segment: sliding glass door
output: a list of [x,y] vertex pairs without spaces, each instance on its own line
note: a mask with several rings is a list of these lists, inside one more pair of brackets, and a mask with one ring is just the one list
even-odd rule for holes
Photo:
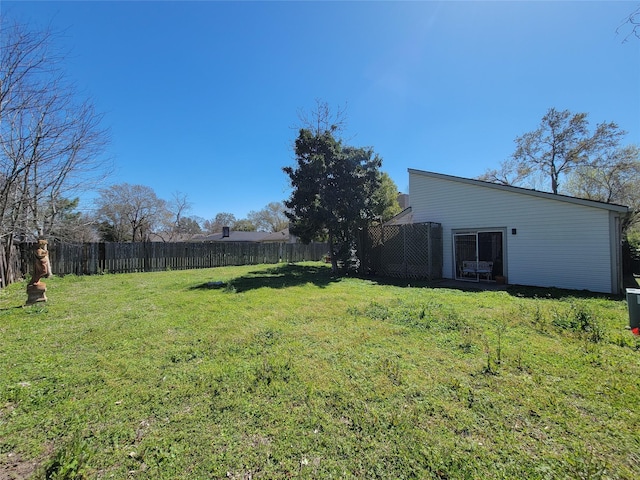
[[492,281],[496,275],[503,275],[504,262],[503,255],[503,231],[484,231],[475,230],[454,233],[454,255],[455,279],[479,282],[481,280]]
[[454,236],[454,257],[456,269],[456,278],[463,280],[480,281],[476,271],[478,255],[477,233],[456,233]]

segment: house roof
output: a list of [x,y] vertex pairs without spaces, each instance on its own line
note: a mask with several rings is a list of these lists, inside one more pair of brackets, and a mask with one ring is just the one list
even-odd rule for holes
[[193,239],[202,242],[285,242],[289,240],[289,235],[288,228],[279,232],[244,231],[238,231],[230,230],[228,236],[224,236],[223,232],[219,232],[212,234],[196,236],[198,237]]
[[489,188],[537,197],[543,198],[586,206],[605,209],[616,212],[624,213],[628,213],[628,207],[621,205],[579,198],[560,194],[556,194],[520,187],[498,184],[481,180],[460,177],[409,168],[408,170],[409,174],[413,174],[450,181],[462,183]]
[[265,235],[265,232],[249,231],[230,231],[228,236],[226,236],[221,232],[216,233],[204,236],[201,241],[229,242],[261,242]]
[[268,233],[261,241],[264,242],[279,242],[288,241],[290,236],[288,227],[287,228],[277,232]]
[[390,225],[409,224],[413,223],[412,207],[409,206],[385,222],[384,221],[384,225]]
[[229,230],[229,236],[224,236],[223,232],[219,232],[212,234],[207,234],[203,233],[197,234],[170,234],[165,235],[153,233],[149,235],[149,241],[154,242],[255,242],[289,242],[290,238],[289,229],[287,228],[277,232],[249,231],[250,232]]

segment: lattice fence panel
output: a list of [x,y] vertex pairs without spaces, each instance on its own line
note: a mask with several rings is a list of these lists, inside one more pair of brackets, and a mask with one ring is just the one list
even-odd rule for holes
[[435,279],[441,277],[442,267],[442,229],[440,224],[434,223],[422,223],[417,224],[373,226],[368,231],[368,235],[361,242],[361,259],[364,270],[382,275],[406,278],[418,278]]

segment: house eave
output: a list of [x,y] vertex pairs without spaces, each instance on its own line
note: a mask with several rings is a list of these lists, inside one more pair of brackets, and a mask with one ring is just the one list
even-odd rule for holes
[[421,170],[409,168],[408,173],[418,175],[449,181],[461,183],[504,191],[564,202],[590,207],[603,209],[619,213],[627,213],[629,210],[627,206],[584,199],[560,194],[556,194],[520,187],[498,184],[481,180],[466,178]]

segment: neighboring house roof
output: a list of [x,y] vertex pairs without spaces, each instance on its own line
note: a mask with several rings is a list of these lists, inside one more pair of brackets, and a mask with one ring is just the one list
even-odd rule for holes
[[241,231],[236,231],[230,230],[228,236],[225,236],[223,232],[219,232],[214,234],[203,235],[199,235],[193,238],[193,241],[204,242],[251,242],[255,243],[268,242],[287,242],[289,239],[289,235],[288,228],[279,232]]
[[601,208],[612,211],[624,213],[628,212],[628,207],[621,205],[585,199],[559,194],[557,194],[519,187],[499,184],[485,181],[436,173],[432,172],[414,169],[408,169],[410,174],[422,175],[428,177],[491,188],[527,195],[544,198],[592,207]]
[[265,235],[265,232],[260,232],[252,231],[248,232],[244,231],[230,231],[228,236],[226,236],[221,232],[219,232],[214,234],[204,235],[198,240],[204,242],[261,242]]
[[154,242],[251,242],[255,243],[268,242],[290,242],[289,228],[283,230],[278,232],[244,231],[236,231],[230,230],[228,236],[225,236],[223,232],[219,232],[212,234],[195,234],[171,235],[149,234],[149,241]]
[[261,240],[263,242],[285,242],[289,241],[290,237],[288,227],[278,232],[274,232],[270,233]]

